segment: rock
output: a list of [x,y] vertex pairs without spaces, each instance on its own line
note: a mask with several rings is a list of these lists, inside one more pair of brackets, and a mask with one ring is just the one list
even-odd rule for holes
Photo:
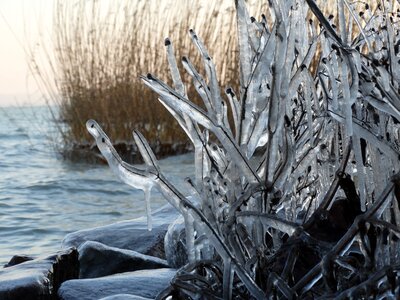
[[180,215],[168,228],[167,234],[165,235],[164,244],[165,254],[169,265],[174,268],[180,268],[188,262],[188,258],[186,248],[186,238],[184,218]]
[[5,268],[20,264],[21,263],[35,259],[33,257],[25,255],[14,255],[8,263],[4,266]]
[[74,249],[68,249],[54,255],[44,258],[40,258],[28,261],[12,266],[0,270],[0,299],[5,300],[57,299],[57,292],[62,282],[71,279],[77,278],[79,274],[79,269],[78,252]]
[[139,296],[132,295],[128,294],[116,294],[118,295],[109,296],[99,299],[100,300],[152,300],[152,299]]
[[179,214],[171,205],[167,204],[158,210],[153,215],[153,227],[152,231],[148,231],[147,226],[147,219],[145,216],[132,220],[124,221],[108,225],[86,230],[82,230],[68,234],[64,239],[62,243],[62,247],[74,247],[79,248],[80,245],[87,241],[96,241],[111,247],[133,250],[145,254],[165,259],[164,246],[164,237],[170,224],[177,218]]
[[86,300],[99,299],[110,296],[115,296],[119,294],[125,294],[153,299],[163,290],[169,286],[171,280],[176,273],[176,269],[165,269],[146,270],[142,270],[103,277],[91,279],[87,279],[71,280],[63,283],[58,292],[58,295],[61,300]]
[[80,278],[92,278],[138,270],[146,269],[169,268],[167,261],[154,257],[142,254],[132,250],[120,249],[102,244],[98,242],[88,241],[81,245],[78,250],[79,254],[80,270]]

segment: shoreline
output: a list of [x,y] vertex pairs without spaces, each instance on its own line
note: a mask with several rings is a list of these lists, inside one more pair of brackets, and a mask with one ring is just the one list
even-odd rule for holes
[[[177,266],[166,258],[164,240],[170,227],[179,217],[179,213],[168,204],[153,212],[153,231],[147,231],[147,219],[143,217],[70,233],[64,238],[60,251],[47,257],[34,258],[30,257],[15,257],[11,265],[0,270],[0,298],[10,300],[19,299],[37,299],[35,295],[48,294],[44,299],[86,299],[83,294],[77,295],[87,288],[87,295],[94,296],[90,290],[100,282],[110,289],[95,297],[116,295],[120,292],[115,289],[116,281],[121,290],[125,282],[129,282],[127,288],[136,282],[141,283],[136,289],[136,294],[130,295],[153,299],[154,291],[160,291],[165,288],[175,274]],[[143,285],[143,280],[150,277],[159,279],[152,284]],[[23,297],[28,290],[32,295]],[[175,241],[169,241],[168,247]],[[108,285],[109,279],[113,283]],[[144,287],[141,291],[139,286]]]

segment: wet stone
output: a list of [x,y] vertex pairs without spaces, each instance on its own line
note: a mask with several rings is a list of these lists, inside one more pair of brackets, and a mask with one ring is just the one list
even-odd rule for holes
[[116,294],[118,295],[109,296],[99,299],[101,300],[152,300],[152,299],[139,296],[126,294]]
[[62,242],[62,247],[74,247],[79,248],[85,241],[96,241],[108,246],[123,249],[133,250],[145,254],[165,259],[164,244],[164,237],[170,224],[177,218],[179,214],[171,205],[167,204],[153,213],[153,228],[150,232],[147,228],[147,217],[142,217],[131,220],[119,222],[108,225],[85,230],[81,230],[67,235]]
[[67,249],[46,258],[40,258],[23,262],[0,270],[0,299],[5,300],[22,300],[41,299],[45,300],[50,299],[57,299],[57,292],[61,284],[67,280],[77,278],[79,274],[79,270],[78,253],[76,249]]
[[[177,271],[174,269],[162,268],[164,269],[146,270],[142,270],[97,278],[89,279],[83,279],[71,280],[63,283],[58,292],[59,299],[64,300],[84,300],[101,299],[107,297],[108,300],[110,296],[117,297],[118,294],[122,294],[153,299],[163,290],[169,286],[171,280]],[[115,298],[119,300],[124,298]],[[136,300],[141,298],[132,298]]]
[[8,263],[4,266],[5,268],[17,265],[24,262],[29,261],[34,259],[35,258],[27,255],[14,255]]
[[94,278],[109,275],[145,269],[167,268],[168,266],[167,261],[156,257],[145,255],[135,251],[106,246],[98,242],[88,241],[83,244],[78,250],[79,254],[80,270],[80,278]]

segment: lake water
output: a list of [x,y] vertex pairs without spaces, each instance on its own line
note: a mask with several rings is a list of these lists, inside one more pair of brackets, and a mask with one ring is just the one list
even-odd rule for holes
[[[95,165],[84,163],[71,163],[60,158],[54,149],[55,125],[52,121],[47,107],[11,107],[9,108],[0,108],[0,266],[6,263],[15,254],[25,254],[35,256],[49,254],[60,249],[61,241],[66,234],[78,230],[129,219],[145,215],[144,194],[120,182],[106,165]],[[193,174],[193,164],[192,153],[168,158],[160,161],[162,171],[176,184],[182,188],[184,184],[182,179]],[[152,208],[154,209],[166,203],[162,196],[154,190],[152,194]]]

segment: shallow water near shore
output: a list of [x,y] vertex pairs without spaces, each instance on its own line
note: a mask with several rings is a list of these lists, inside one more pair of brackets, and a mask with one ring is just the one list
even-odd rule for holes
[[[120,182],[106,165],[96,165],[84,163],[71,163],[60,158],[54,149],[54,138],[57,130],[47,107],[10,107],[0,109],[0,266],[5,265],[14,254],[25,254],[34,256],[50,254],[60,249],[61,241],[66,234],[78,230],[134,218],[145,214],[144,194]],[[169,179],[184,191],[183,178],[193,175],[193,153],[168,158],[160,161],[161,169]],[[157,191],[152,190],[152,210],[167,203]]]

